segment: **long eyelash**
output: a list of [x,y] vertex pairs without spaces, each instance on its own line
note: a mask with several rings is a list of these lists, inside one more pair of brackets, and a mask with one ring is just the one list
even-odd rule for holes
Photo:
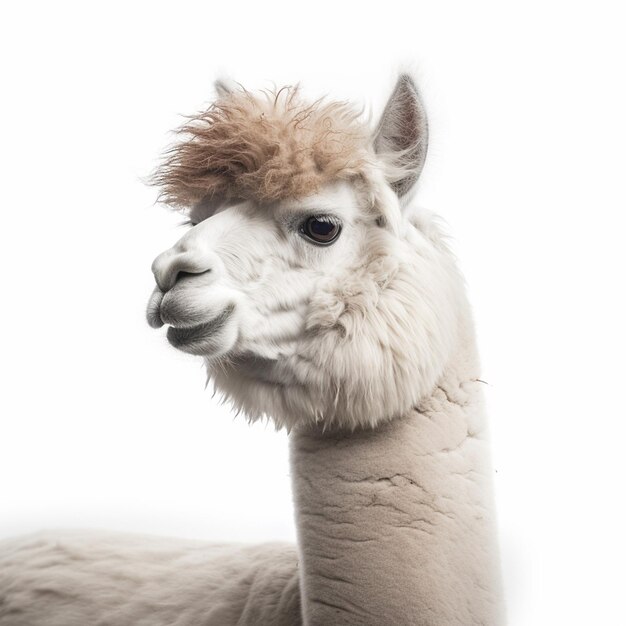
[[341,224],[340,220],[339,220],[333,216],[329,215],[311,215],[311,217],[306,219],[314,218],[321,222],[325,222],[330,223],[335,225],[339,225]]

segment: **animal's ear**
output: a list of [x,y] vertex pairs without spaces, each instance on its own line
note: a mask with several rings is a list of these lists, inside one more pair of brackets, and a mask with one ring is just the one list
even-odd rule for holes
[[383,112],[374,137],[374,150],[389,163],[389,182],[400,199],[409,192],[418,179],[425,161],[428,144],[428,125],[425,109],[416,86],[409,74],[401,74]]
[[214,88],[219,98],[225,97],[231,94],[237,90],[237,84],[229,78],[222,77],[215,80],[214,84]]

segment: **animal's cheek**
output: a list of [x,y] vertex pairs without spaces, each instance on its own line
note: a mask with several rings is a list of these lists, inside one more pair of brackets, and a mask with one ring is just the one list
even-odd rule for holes
[[398,259],[391,255],[386,255],[378,258],[371,262],[368,266],[368,273],[372,281],[376,285],[379,290],[383,291],[394,281],[400,270],[400,264]]
[[381,255],[349,273],[333,277],[334,287],[316,292],[310,302],[310,312],[307,319],[306,328],[311,331],[335,330],[342,337],[348,339],[356,338],[363,326],[372,318],[378,318],[378,311],[386,295],[396,282],[400,267],[398,259],[391,255]]
[[312,301],[306,327],[313,332],[335,330],[341,338],[353,339],[371,316],[375,316],[378,308],[382,293],[379,284],[368,278],[356,277],[344,283],[340,289],[325,293],[317,294]]
[[331,293],[323,293],[315,296],[310,305],[309,313],[306,322],[306,329],[311,332],[327,330],[336,327],[338,322],[345,310],[345,303],[337,294]]

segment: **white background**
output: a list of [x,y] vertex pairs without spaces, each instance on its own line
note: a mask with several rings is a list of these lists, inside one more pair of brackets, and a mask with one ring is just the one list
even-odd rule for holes
[[307,94],[356,99],[379,113],[401,63],[412,65],[423,89],[432,124],[431,148],[417,201],[442,214],[450,225],[475,308],[491,417],[503,561],[511,625],[624,624],[624,557],[625,395],[624,268],[626,106],[624,17],[617,2],[384,2],[370,5],[348,2],[210,3],[15,3],[2,6],[1,25],[1,253],[0,537],[52,527],[95,527],[222,540],[294,539],[285,435],[262,425],[250,427],[205,393],[201,362],[174,351],[144,321],[144,307],[152,286],[151,259],[180,236],[179,217],[154,204],[155,191],[142,184],[184,113],[192,113],[211,100],[213,78],[227,74],[251,88],[302,81]]

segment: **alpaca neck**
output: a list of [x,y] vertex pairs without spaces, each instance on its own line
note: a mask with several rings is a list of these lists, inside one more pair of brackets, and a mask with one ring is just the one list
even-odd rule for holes
[[430,397],[423,401],[417,410],[373,430],[327,434],[313,428],[301,428],[290,435],[293,483],[300,556],[302,610],[305,626],[349,625],[478,624],[499,624],[499,580],[492,514],[489,460],[484,430],[480,382],[471,378],[471,367],[450,368]]

